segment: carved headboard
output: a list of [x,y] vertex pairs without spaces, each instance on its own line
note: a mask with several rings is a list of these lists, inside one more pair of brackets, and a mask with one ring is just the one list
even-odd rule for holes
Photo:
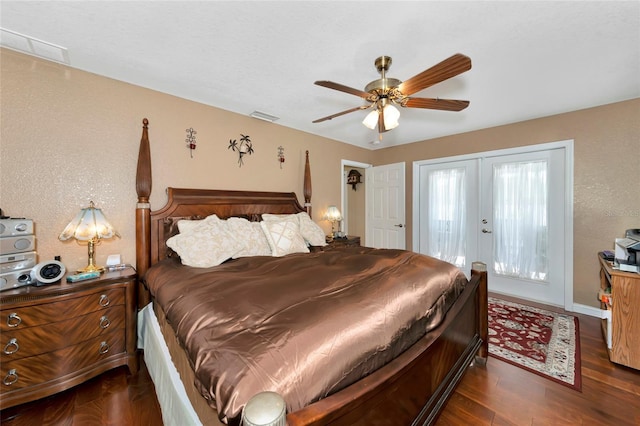
[[[145,117],[143,121],[143,129],[138,160],[136,183],[138,198],[136,210],[136,266],[139,277],[143,276],[150,266],[167,257],[171,251],[166,245],[166,240],[177,233],[177,222],[182,219],[202,219],[212,214],[224,219],[231,217],[243,217],[253,221],[259,221],[263,213],[282,214],[291,214],[305,211],[311,215],[311,183],[309,159],[309,152],[306,151],[303,191],[305,199],[304,207],[299,203],[295,192],[277,192],[220,190],[167,188],[168,198],[165,206],[155,211],[150,211],[149,198],[151,190],[151,175],[150,152],[148,134],[148,121]],[[149,301],[149,294],[141,283],[138,292],[138,306],[143,308]]]

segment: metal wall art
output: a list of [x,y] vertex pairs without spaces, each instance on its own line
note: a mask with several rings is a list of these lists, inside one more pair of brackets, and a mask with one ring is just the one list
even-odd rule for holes
[[192,159],[193,157],[193,152],[196,148],[196,140],[195,135],[198,133],[192,128],[188,128],[190,129],[186,129],[187,137],[185,141],[186,141],[186,145],[189,150],[190,148],[190,155]]
[[280,167],[282,169],[283,164],[285,161],[284,152],[284,148],[281,146],[280,146],[277,148],[278,152],[277,156]]
[[240,134],[241,136],[239,144],[235,139],[231,140],[228,148],[238,152],[239,156],[238,164],[240,168],[243,164],[243,157],[246,155],[250,155],[254,152],[251,141],[249,135]]

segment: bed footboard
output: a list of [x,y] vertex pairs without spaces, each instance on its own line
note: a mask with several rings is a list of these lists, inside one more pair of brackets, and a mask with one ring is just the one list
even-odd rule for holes
[[487,271],[473,270],[470,282],[447,314],[445,321],[399,357],[366,378],[333,395],[288,415],[286,423],[290,426],[313,425],[349,425],[358,424],[381,425],[428,425],[434,422],[467,368],[476,359],[483,363],[487,355],[487,306],[486,302],[487,286]]

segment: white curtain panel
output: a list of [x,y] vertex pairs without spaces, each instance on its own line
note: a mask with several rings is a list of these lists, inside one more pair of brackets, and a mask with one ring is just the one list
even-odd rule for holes
[[429,217],[428,244],[428,254],[462,268],[465,264],[466,246],[466,205],[465,168],[456,168],[451,169],[434,171],[429,174],[429,192],[428,213]]
[[548,161],[535,161],[537,162],[508,163],[495,166],[493,180],[493,207],[494,267],[495,273],[511,277],[543,281],[547,278],[548,272],[547,244],[548,240],[548,210],[547,206],[548,194]]

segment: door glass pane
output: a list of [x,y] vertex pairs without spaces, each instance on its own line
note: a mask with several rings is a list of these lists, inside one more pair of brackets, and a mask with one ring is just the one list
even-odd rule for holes
[[466,203],[465,168],[448,169],[429,172],[428,187],[428,255],[447,261],[459,267],[464,267],[466,263]]
[[494,273],[511,277],[542,281],[547,279],[549,267],[548,256],[548,161],[509,163],[494,165],[493,176],[493,239]]

